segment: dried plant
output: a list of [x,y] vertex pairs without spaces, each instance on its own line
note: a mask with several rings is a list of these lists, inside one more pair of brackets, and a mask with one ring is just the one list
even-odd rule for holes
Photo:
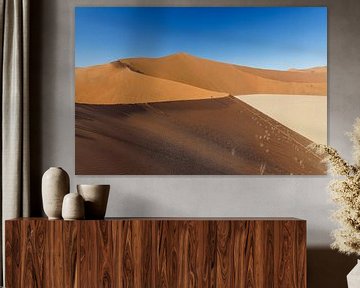
[[332,218],[342,226],[332,232],[334,240],[331,247],[347,254],[355,254],[360,255],[360,117],[355,121],[352,133],[347,133],[353,144],[353,153],[354,163],[352,166],[340,156],[336,149],[326,145],[312,143],[311,147],[319,154],[324,156],[324,160],[328,165],[334,177],[329,186],[332,200],[338,205],[338,209],[333,213]]

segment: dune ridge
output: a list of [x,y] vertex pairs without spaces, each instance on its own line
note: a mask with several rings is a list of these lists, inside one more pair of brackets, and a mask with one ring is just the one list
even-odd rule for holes
[[76,68],[75,75],[75,102],[86,104],[128,104],[186,100],[207,99],[223,97],[230,95],[271,94],[318,95],[327,95],[326,67],[316,67],[308,69],[285,71],[268,70],[236,65],[214,61],[197,57],[184,53],[178,53],[158,58],[129,58],[110,63],[80,68]]
[[296,69],[290,69],[286,71],[255,68],[244,66],[234,65],[239,69],[245,72],[251,73],[258,76],[265,78],[281,81],[287,82],[308,83],[321,83],[326,84],[327,80],[327,67],[315,67],[307,69],[300,70]]
[[288,71],[299,72],[307,72],[319,74],[326,72],[327,72],[327,67],[325,66],[317,66],[319,67],[314,67],[302,69],[298,69],[294,68],[288,70]]
[[75,73],[76,77],[75,90],[75,99],[76,103],[96,104],[127,104],[170,101],[204,99],[208,99],[228,96],[230,94],[215,91],[211,91],[185,84],[142,74],[131,68],[128,64],[118,61],[111,63],[84,68],[77,68]]
[[279,71],[254,68],[219,62],[202,58],[196,57],[186,53],[178,53],[167,56],[158,58],[132,58],[124,59],[121,61],[144,74],[175,81],[213,91],[225,92],[234,95],[264,94],[327,95],[326,69],[314,74],[311,69],[307,71]]

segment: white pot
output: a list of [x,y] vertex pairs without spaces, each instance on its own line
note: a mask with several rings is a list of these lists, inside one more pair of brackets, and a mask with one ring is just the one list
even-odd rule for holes
[[43,208],[45,212],[49,219],[61,219],[62,205],[63,199],[65,195],[69,193],[69,177],[65,170],[59,167],[51,167],[43,174],[42,181],[42,192]]
[[66,195],[65,196],[63,200],[62,209],[62,216],[64,220],[78,220],[83,219],[85,215],[84,212],[84,201],[81,195],[75,192],[76,193],[70,193]]
[[109,195],[110,185],[92,185],[82,184],[77,186],[78,193],[82,196],[85,202],[85,219],[103,219],[106,213],[107,204]]
[[348,288],[359,288],[360,286],[360,260],[358,260],[357,264],[350,272],[347,276],[347,278]]

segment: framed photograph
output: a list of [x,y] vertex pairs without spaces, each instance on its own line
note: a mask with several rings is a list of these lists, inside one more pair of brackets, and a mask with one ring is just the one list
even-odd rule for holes
[[75,115],[76,174],[83,175],[318,175],[327,173],[320,157],[307,147],[313,142],[327,144],[327,9],[323,7],[76,7],[75,12]]

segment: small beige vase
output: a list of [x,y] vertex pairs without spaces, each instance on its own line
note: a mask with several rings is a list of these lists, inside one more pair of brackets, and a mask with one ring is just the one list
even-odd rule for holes
[[69,176],[66,171],[59,167],[51,167],[43,174],[42,181],[42,192],[43,208],[45,212],[49,219],[61,219],[62,205],[63,199],[65,195],[69,193]]
[[82,185],[77,185],[77,189],[78,193],[82,196],[85,202],[85,219],[102,219],[105,217],[110,188],[110,185],[102,185],[80,184]]
[[77,220],[84,219],[85,214],[84,209],[84,201],[82,197],[79,193],[75,192],[76,193],[70,193],[66,195],[65,196],[63,200],[62,211],[62,216],[64,220]]

